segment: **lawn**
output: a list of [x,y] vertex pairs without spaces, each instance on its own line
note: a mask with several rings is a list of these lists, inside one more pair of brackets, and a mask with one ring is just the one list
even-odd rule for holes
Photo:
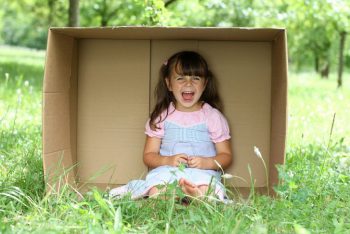
[[311,72],[291,73],[289,81],[288,128],[286,164],[279,167],[281,183],[275,188],[278,195],[276,199],[265,196],[252,194],[246,199],[237,198],[233,204],[226,205],[209,201],[195,201],[188,206],[179,205],[172,196],[167,200],[148,200],[132,201],[127,198],[120,200],[109,199],[104,192],[92,191],[81,196],[67,186],[58,194],[45,194],[44,188],[41,153],[41,137],[42,83],[45,52],[19,48],[0,46],[0,233],[28,232],[43,233],[121,233],[125,232],[140,233],[272,233],[350,233],[350,139],[350,76],[348,72],[345,76],[343,89],[337,89],[334,73],[329,80],[323,80]]

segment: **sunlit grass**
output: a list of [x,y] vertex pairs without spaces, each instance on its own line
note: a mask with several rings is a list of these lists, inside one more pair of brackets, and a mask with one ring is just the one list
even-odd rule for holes
[[350,120],[350,73],[344,74],[344,84],[342,88],[338,89],[336,85],[336,78],[335,74],[331,74],[329,80],[322,79],[314,73],[308,72],[298,74],[292,73],[289,80],[289,100],[288,109],[289,113],[288,126],[288,144],[291,148],[296,145],[313,143],[322,144],[327,143],[329,139],[334,115],[335,113],[335,120],[332,135],[332,140],[337,141],[344,137],[346,144],[350,145],[350,125],[348,124]]
[[1,63],[6,62],[19,62],[23,65],[31,65],[43,67],[44,63],[43,64],[43,59],[45,55],[45,51],[39,50],[20,47],[16,47],[3,45],[0,45],[0,61]]
[[1,46],[0,49],[0,147],[0,188],[5,188],[9,186],[16,186],[21,188],[32,195],[43,194],[43,178],[41,152],[41,126],[42,90],[43,68],[44,55],[43,51],[39,51]]
[[[350,119],[349,107],[350,99],[350,76],[346,74],[343,89],[337,90],[334,75],[328,80],[321,80],[313,73],[291,74],[289,81],[289,122],[286,164],[279,167],[281,183],[276,189],[279,198],[275,199],[264,196],[251,196],[247,199],[236,199],[234,203],[228,205],[212,202],[194,202],[186,207],[171,198],[167,200],[153,199],[133,201],[127,197],[117,200],[109,198],[106,193],[95,190],[81,196],[71,187],[65,186],[59,194],[46,194],[44,188],[41,152],[41,133],[42,87],[44,52],[8,47],[0,47],[0,233],[19,233],[23,232],[50,233],[120,233],[124,232],[141,233],[305,233],[349,233],[350,229],[350,156],[349,141],[350,127],[347,123]],[[334,112],[336,116],[331,141],[330,136]]]

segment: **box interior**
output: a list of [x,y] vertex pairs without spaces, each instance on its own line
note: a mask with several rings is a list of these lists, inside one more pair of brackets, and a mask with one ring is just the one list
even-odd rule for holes
[[[285,30],[240,30],[236,29],[216,30],[192,30],[184,29],[184,36],[180,37],[169,29],[152,29],[154,34],[139,33],[144,29],[123,29],[118,30],[106,29],[75,30],[69,29],[51,29],[49,36],[44,85],[43,132],[44,166],[45,174],[50,175],[59,174],[58,165],[62,165],[70,180],[74,180],[82,184],[92,184],[111,187],[124,184],[133,179],[144,178],[148,169],[143,165],[142,155],[145,139],[144,126],[154,105],[153,91],[157,81],[161,64],[173,53],[184,50],[198,51],[205,58],[218,81],[220,94],[224,104],[224,113],[228,120],[232,135],[233,164],[226,172],[234,175],[234,179],[226,182],[233,187],[250,187],[253,180],[255,187],[265,187],[269,179],[270,185],[278,180],[275,164],[283,164],[284,158],[286,127],[286,81],[287,75]],[[254,145],[259,148],[268,167],[266,172],[263,162],[254,153]],[[248,167],[252,170],[250,175]]]

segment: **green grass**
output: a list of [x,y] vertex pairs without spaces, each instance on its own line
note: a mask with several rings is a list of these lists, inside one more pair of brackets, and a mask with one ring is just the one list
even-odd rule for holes
[[289,101],[288,109],[289,113],[288,144],[291,148],[296,145],[313,143],[322,144],[326,144],[329,140],[334,114],[335,114],[334,128],[332,134],[332,140],[337,141],[344,138],[346,144],[350,145],[350,128],[349,124],[350,116],[350,74],[346,73],[343,78],[344,80],[344,85],[341,89],[337,89],[336,84],[336,78],[335,74],[331,74],[329,80],[323,79],[313,73],[305,73],[297,74],[291,73],[289,81]]
[[[83,233],[120,233],[124,232],[141,233],[282,233],[350,233],[350,152],[349,143],[350,127],[348,123],[350,119],[350,78],[348,73],[344,78],[345,87],[341,90],[337,90],[334,76],[329,80],[321,80],[314,73],[291,74],[289,82],[289,122],[286,164],[279,167],[281,183],[276,187],[278,199],[253,194],[247,199],[237,199],[234,204],[227,205],[205,201],[194,202],[187,207],[179,204],[171,197],[167,200],[146,200],[132,201],[127,198],[120,200],[109,199],[104,192],[92,191],[82,196],[66,185],[59,194],[45,194],[44,187],[41,153],[41,118],[42,98],[41,94],[43,73],[44,52],[10,47],[0,47],[0,233]],[[331,131],[334,112],[336,116],[331,136]]]

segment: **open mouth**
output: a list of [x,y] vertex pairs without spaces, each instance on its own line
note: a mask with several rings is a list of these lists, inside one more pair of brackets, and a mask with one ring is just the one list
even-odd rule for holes
[[195,93],[191,91],[185,91],[187,92],[182,92],[182,96],[185,101],[192,101]]

